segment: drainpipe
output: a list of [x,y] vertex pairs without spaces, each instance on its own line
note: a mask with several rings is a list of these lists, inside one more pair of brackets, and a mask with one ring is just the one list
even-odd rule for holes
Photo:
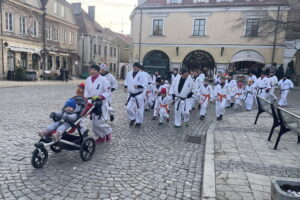
[[272,57],[272,61],[271,64],[275,63],[274,62],[275,56],[276,47],[277,39],[278,29],[279,19],[280,7],[279,5],[277,12],[277,17],[276,22],[275,33],[273,45]]
[[143,22],[142,24],[143,16],[143,9],[141,6],[140,10],[141,9],[140,23],[140,27],[139,42],[139,60],[138,58],[139,62],[140,64],[141,62],[141,42],[142,38],[141,40],[142,34],[142,28]]
[[[1,36],[3,36],[3,29],[2,16],[3,12],[2,11],[2,2],[4,1],[0,0],[0,24],[1,32]],[[2,75],[4,80],[4,42],[3,37],[1,43],[2,41],[1,49],[2,47]]]

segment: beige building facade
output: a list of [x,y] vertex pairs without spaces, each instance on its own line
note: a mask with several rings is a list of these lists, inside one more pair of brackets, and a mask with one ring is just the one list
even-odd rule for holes
[[266,0],[260,1],[238,1],[232,0],[219,2],[218,0],[205,0],[201,1],[181,0],[176,1],[162,0],[147,0],[139,2],[139,6],[133,11],[131,16],[133,41],[132,46],[132,60],[143,64],[146,69],[151,72],[156,71],[167,74],[168,69],[186,67],[191,68],[196,66],[201,68],[206,74],[212,76],[216,71],[228,69],[240,73],[245,73],[249,68],[257,66],[270,65],[272,62],[283,63],[284,37],[285,32],[280,32],[277,36],[275,49],[273,45],[274,39],[274,35],[266,38],[259,35],[259,21],[267,15],[276,19],[279,5],[280,7],[280,15],[287,16],[288,10],[288,4],[283,1]]

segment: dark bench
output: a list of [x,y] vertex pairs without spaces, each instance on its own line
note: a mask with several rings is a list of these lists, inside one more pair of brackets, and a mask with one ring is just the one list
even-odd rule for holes
[[278,116],[280,123],[280,130],[275,144],[274,149],[277,150],[277,147],[279,143],[281,136],[285,133],[291,131],[297,134],[298,138],[298,143],[300,143],[300,116],[293,113],[287,110],[278,107],[277,110]]
[[277,114],[275,105],[269,101],[266,100],[261,98],[262,97],[257,96],[258,112],[254,124],[256,124],[259,117],[263,112],[265,112],[272,116],[273,120],[273,124],[271,130],[269,134],[268,141],[271,141],[271,138],[273,134],[275,128],[281,125],[280,121]]

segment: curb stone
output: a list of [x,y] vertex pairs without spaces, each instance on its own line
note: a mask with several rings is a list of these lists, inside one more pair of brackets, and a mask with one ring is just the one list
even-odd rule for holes
[[216,126],[216,122],[213,122],[209,127],[209,128],[206,135],[206,141],[203,165],[204,165],[203,170],[202,191],[201,199],[206,200],[215,200],[216,198],[216,186],[215,173],[215,169],[214,142],[214,130]]

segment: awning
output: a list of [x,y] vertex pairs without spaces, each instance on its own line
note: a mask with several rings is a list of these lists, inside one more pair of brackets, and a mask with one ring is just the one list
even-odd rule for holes
[[245,61],[249,61],[265,64],[265,60],[263,56],[260,54],[254,51],[250,50],[243,50],[245,51],[241,51],[237,53],[232,57],[230,62],[232,63]]
[[32,48],[28,47],[18,46],[9,46],[9,49],[13,51],[22,52],[33,53],[40,54],[41,49]]

